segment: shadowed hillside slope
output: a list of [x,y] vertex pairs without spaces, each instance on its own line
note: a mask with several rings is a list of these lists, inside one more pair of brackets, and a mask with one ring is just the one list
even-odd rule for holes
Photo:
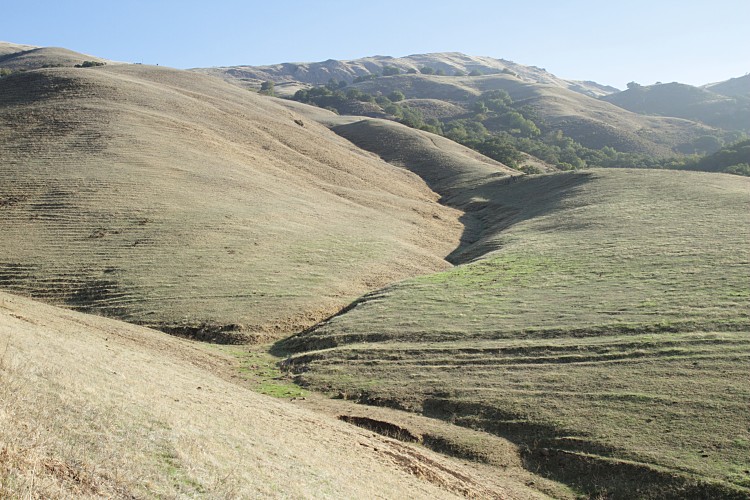
[[406,280],[360,298],[342,314],[278,345],[277,350],[295,353],[288,363],[300,382],[317,389],[343,392],[362,402],[403,408],[498,434],[525,447],[528,467],[570,484],[584,493],[615,498],[680,498],[746,498],[750,491],[749,433],[750,303],[750,180],[730,175],[644,170],[598,170],[587,172],[491,180],[470,190],[477,206],[471,214],[485,223],[481,236],[452,258],[463,264],[444,272]]
[[468,497],[529,499],[546,497],[513,478],[488,474],[479,467],[449,459],[421,447],[397,441],[250,391],[216,375],[227,369],[230,361],[217,349],[121,322],[64,310],[0,292],[0,497],[5,498],[332,498],[449,498]]
[[706,85],[704,87],[712,92],[723,95],[733,97],[745,97],[750,98],[750,74],[743,75],[745,76],[730,79],[725,81]]
[[[750,131],[750,97],[739,95],[729,97],[713,90],[722,90],[721,84],[712,87],[700,88],[678,83],[670,83],[647,86],[636,86],[625,91],[602,97],[601,99],[636,113],[678,117],[696,121],[724,129]],[[725,82],[728,88],[734,88]]]
[[0,213],[0,286],[57,303],[182,333],[211,338],[275,335],[309,326],[367,290],[404,277],[448,266],[442,258],[456,246],[461,230],[456,211],[438,205],[436,196],[417,176],[368,155],[326,129],[267,99],[221,81],[192,73],[145,66],[121,65],[97,68],[37,70],[0,79]]

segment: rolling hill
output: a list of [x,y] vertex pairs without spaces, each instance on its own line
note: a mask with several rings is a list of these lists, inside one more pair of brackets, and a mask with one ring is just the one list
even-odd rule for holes
[[482,93],[495,90],[505,90],[518,106],[530,106],[550,128],[562,130],[565,134],[585,146],[595,149],[609,146],[619,151],[650,154],[656,156],[672,156],[680,146],[691,142],[700,136],[716,133],[716,129],[683,119],[639,115],[603,101],[554,85],[526,82],[512,75],[501,74],[473,77],[443,77],[427,75],[401,75],[375,79],[352,85],[362,91],[387,95],[396,90],[403,92],[407,99],[435,99],[463,106],[465,115],[470,113],[471,106]]
[[731,97],[746,97],[750,98],[750,74],[747,74],[741,77],[734,78],[721,82],[705,85],[704,88],[714,93]]
[[437,204],[437,197],[420,178],[363,152],[313,121],[302,122],[296,114],[272,101],[216,79],[182,71],[136,65],[114,65],[96,68],[63,68],[28,71],[0,79],[0,168],[4,182],[0,186],[1,286],[8,290],[174,332],[227,341],[283,335],[316,323],[367,290],[407,276],[448,267],[443,259],[454,247],[461,233],[457,212]]
[[347,61],[330,60],[312,63],[288,63],[266,66],[240,66],[192,69],[196,71],[216,75],[231,81],[257,88],[264,81],[272,81],[285,86],[299,84],[324,85],[332,79],[351,83],[358,77],[365,77],[374,73],[382,74],[385,68],[395,68],[404,73],[411,72],[416,73],[425,68],[442,72],[450,76],[475,72],[483,74],[514,74],[523,81],[551,85],[596,97],[619,91],[618,89],[589,81],[577,81],[561,79],[541,68],[523,65],[502,59],[468,55],[456,52],[419,54],[402,57],[376,56]]
[[[422,55],[403,58],[374,57],[353,61],[330,61],[310,64],[286,63],[273,66],[255,67],[210,68],[192,70],[219,76],[229,81],[257,89],[262,81],[275,81],[277,95],[288,97],[313,85],[325,85],[331,80],[345,86],[344,91],[355,89],[376,96],[388,96],[395,91],[402,92],[406,98],[404,105],[426,110],[423,115],[447,121],[472,117],[474,103],[484,93],[495,90],[507,91],[518,106],[530,108],[542,123],[537,124],[545,131],[558,130],[587,148],[598,149],[608,146],[620,152],[647,155],[660,158],[684,154],[699,137],[710,136],[722,137],[726,131],[676,115],[667,117],[643,115],[605,101],[610,96],[623,94],[616,89],[591,83],[573,82],[558,78],[539,68],[519,65],[501,60],[448,53]],[[360,109],[341,108],[341,113],[366,115],[372,117],[387,117],[378,106],[358,104]],[[442,75],[419,73],[423,67],[443,71]],[[724,127],[726,120],[719,119],[716,125]],[[391,74],[383,74],[384,68],[391,68]]]
[[0,68],[12,71],[22,71],[54,67],[72,67],[85,61],[101,63],[112,63],[104,59],[75,52],[68,49],[55,47],[37,47],[0,42]]
[[[687,119],[639,114],[597,98],[615,90],[558,79],[540,69],[453,53],[254,68],[193,71],[123,64],[74,69],[77,60],[95,60],[69,51],[0,44],[0,68],[18,67],[0,79],[0,386],[0,497],[252,497],[676,498],[748,498],[750,494],[750,430],[748,376],[750,353],[750,179],[718,173],[617,168],[526,175],[446,137],[394,122],[375,98],[399,90],[393,102],[447,123],[478,113],[490,128],[517,110],[534,117],[569,150],[572,137],[593,147],[664,157],[704,136],[726,132]],[[225,81],[277,79],[289,89],[310,87],[308,81],[343,79],[370,100],[351,99],[351,111],[372,116],[345,116],[300,102],[265,96]],[[742,142],[699,160],[703,170],[724,170],[747,152]],[[387,67],[413,73],[352,80]],[[447,76],[412,72],[431,64]]]
[[726,83],[702,88],[676,83],[659,84],[648,86],[634,86],[625,91],[603,96],[601,99],[633,112],[641,114],[667,116],[683,118],[727,130],[750,131],[750,97],[741,95],[729,96],[721,94],[721,88],[733,88],[734,84]]
[[479,232],[451,256],[457,266],[445,272],[409,279],[363,296],[334,318],[277,345],[278,354],[292,355],[287,363],[305,387],[342,394],[361,402],[408,410],[503,436],[525,449],[527,466],[587,493],[614,498],[664,498],[745,498],[750,493],[747,372],[748,360],[750,258],[749,181],[735,176],[667,171],[605,170],[485,181],[454,198],[483,223]]
[[520,499],[549,497],[523,483],[533,481],[517,464],[507,468],[507,477],[494,479],[482,465],[458,462],[416,445],[390,439],[285,401],[263,396],[237,384],[232,375],[232,359],[218,349],[126,323],[61,309],[0,292],[0,498],[135,498],[362,497],[463,498],[467,496]]

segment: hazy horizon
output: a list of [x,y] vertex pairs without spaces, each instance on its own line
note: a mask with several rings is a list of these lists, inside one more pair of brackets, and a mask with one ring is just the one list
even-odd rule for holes
[[588,1],[529,6],[499,4],[486,1],[468,2],[457,9],[454,4],[384,1],[375,6],[353,5],[337,0],[318,5],[292,0],[282,9],[260,2],[221,1],[212,3],[164,1],[155,5],[138,0],[124,5],[105,5],[86,0],[61,3],[45,1],[5,7],[6,28],[1,38],[9,42],[41,46],[56,46],[115,60],[184,68],[310,62],[334,59],[348,60],[377,55],[399,57],[421,53],[453,52],[492,57],[543,68],[562,78],[594,81],[623,89],[630,80],[645,84],[675,82],[700,85],[746,75],[750,69],[743,51],[750,43],[745,21],[750,15],[750,2],[735,0],[648,3],[640,0],[623,5],[606,6]]

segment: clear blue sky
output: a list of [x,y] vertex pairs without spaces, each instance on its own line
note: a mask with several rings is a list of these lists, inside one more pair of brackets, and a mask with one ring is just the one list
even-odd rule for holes
[[631,80],[647,85],[656,81],[701,84],[741,76],[750,71],[750,0],[709,0],[535,1],[435,1],[386,0],[363,2],[357,0],[215,1],[171,0],[97,1],[89,0],[28,0],[7,2],[2,8],[0,40],[43,46],[58,46],[115,60],[160,64],[180,68],[357,58],[370,55],[404,55],[429,52],[452,51],[509,59],[522,64],[540,66],[564,78],[593,80],[622,88]]

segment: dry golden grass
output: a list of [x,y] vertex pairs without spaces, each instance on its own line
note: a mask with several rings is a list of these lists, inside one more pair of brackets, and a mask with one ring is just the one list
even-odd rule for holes
[[257,394],[215,375],[224,371],[230,361],[203,345],[120,322],[57,308],[0,292],[0,498],[191,498],[305,497],[310,498],[445,498],[459,496],[507,498],[541,498],[545,495],[525,486],[528,475],[501,477],[477,466],[448,459],[417,445],[403,443],[278,400]]
[[104,63],[111,62],[104,59],[75,52],[67,49],[56,47],[38,47],[0,42],[0,67],[12,70],[29,70],[50,67],[72,67],[85,61],[94,61]]
[[181,71],[134,65],[121,65],[98,68],[37,70],[0,80],[0,175],[0,231],[0,287],[84,310],[205,338],[234,339],[277,336],[307,327],[334,312],[360,293],[404,277],[448,267],[443,258],[456,245],[461,229],[457,211],[442,206],[420,178],[360,150],[318,124],[263,97],[211,78]]

